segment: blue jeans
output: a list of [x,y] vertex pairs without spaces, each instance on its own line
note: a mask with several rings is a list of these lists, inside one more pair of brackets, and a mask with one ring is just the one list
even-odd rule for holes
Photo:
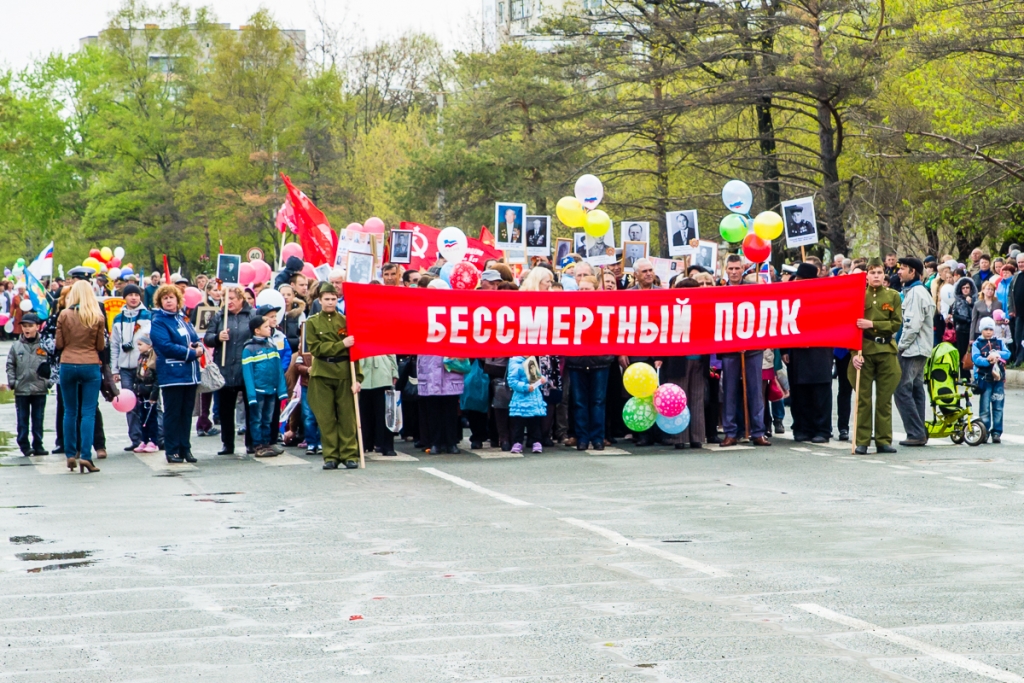
[[1000,436],[1003,430],[1003,413],[1005,393],[1004,389],[1005,381],[995,382],[979,378],[978,383],[980,390],[980,417],[989,434],[993,436]]
[[301,394],[301,405],[304,428],[305,441],[308,448],[321,448],[321,439],[319,427],[314,414],[308,403],[308,387],[303,387]]
[[[60,383],[64,404],[63,432],[66,457],[78,457],[88,461],[92,461],[91,438],[94,431],[101,381],[101,370],[99,365],[62,363],[60,367]],[[80,433],[83,437],[83,444],[78,443]],[[79,388],[81,388],[81,402],[79,402]]]
[[575,430],[578,443],[583,444],[603,445],[605,433],[605,415],[609,368],[584,370],[569,368]]
[[252,431],[252,442],[254,447],[270,445],[271,441],[272,431],[274,427],[273,420],[274,406],[278,400],[276,396],[270,395],[257,395],[255,404],[249,403],[249,417],[250,423],[246,427]]

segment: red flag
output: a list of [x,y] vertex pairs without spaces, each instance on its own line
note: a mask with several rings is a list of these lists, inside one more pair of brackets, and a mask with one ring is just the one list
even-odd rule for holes
[[325,264],[333,265],[337,246],[338,235],[331,229],[328,219],[307,197],[292,184],[289,178],[282,173],[281,177],[287,188],[289,202],[292,208],[292,215],[303,251],[304,259],[315,267]]
[[221,240],[219,240],[219,254],[224,254],[225,252],[224,253],[223,241]]
[[165,253],[163,256],[163,262],[165,274],[165,284],[171,284],[171,279],[169,267],[168,258]]
[[[427,269],[436,263],[438,250],[437,243],[437,236],[441,230],[426,225],[409,222],[401,222],[400,229],[413,231],[411,254],[411,261],[405,268],[412,270]],[[468,247],[465,260],[482,269],[486,261],[490,259],[499,259],[503,258],[503,253],[475,238],[467,237],[467,243]]]
[[486,226],[482,226],[480,233],[480,241],[484,244],[495,249],[496,245],[496,241],[494,236],[489,230]]

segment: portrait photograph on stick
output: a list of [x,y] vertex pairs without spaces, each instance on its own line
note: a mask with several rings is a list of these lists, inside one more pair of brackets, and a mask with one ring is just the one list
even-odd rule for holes
[[348,256],[347,271],[346,281],[361,284],[368,284],[373,280],[374,258],[372,254],[365,254],[357,252],[350,252]]
[[634,264],[636,260],[647,257],[648,245],[645,241],[624,241],[622,251],[622,263],[623,271],[627,273],[632,273]]
[[782,210],[785,227],[786,248],[796,248],[815,244],[819,241],[813,202],[813,196],[792,200],[780,203]]
[[525,249],[525,229],[526,205],[522,203],[514,203],[498,202],[495,206],[495,224],[496,248],[500,250],[510,250]]
[[699,265],[712,274],[717,274],[718,258],[718,243],[705,240],[700,240],[699,245],[692,257],[692,265]]
[[666,220],[669,244],[668,251],[670,256],[688,256],[693,253],[693,249],[689,242],[694,239],[699,239],[696,210],[683,210],[666,213]]
[[531,256],[549,256],[551,252],[550,229],[551,220],[550,216],[544,216],[532,215],[526,217],[526,242],[527,254]]
[[570,255],[573,251],[572,247],[573,243],[571,239],[567,238],[557,238],[555,241],[555,251],[554,264],[560,264],[564,258]]
[[624,245],[627,241],[636,242],[643,242],[650,245],[650,223],[645,221],[623,221],[620,225],[620,242]]
[[412,244],[413,232],[410,230],[400,230],[396,229],[391,231],[390,257],[390,261],[395,263],[404,265],[410,263],[412,258]]
[[220,280],[223,284],[236,285],[239,283],[239,272],[241,261],[241,255],[219,254],[217,262],[216,279]]

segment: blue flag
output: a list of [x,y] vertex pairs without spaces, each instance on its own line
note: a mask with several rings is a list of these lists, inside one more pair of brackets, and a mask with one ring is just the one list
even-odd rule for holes
[[45,289],[40,281],[27,268],[24,272],[26,280],[26,288],[34,310],[42,322],[49,318],[50,314],[50,308]]

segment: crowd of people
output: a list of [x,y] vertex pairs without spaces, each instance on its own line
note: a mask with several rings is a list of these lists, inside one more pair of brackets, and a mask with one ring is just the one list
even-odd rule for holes
[[[517,277],[505,262],[487,261],[478,284],[481,290],[556,291],[643,290],[752,285],[765,281],[809,280],[867,273],[861,349],[783,348],[723,354],[670,356],[522,356],[469,361],[432,356],[379,356],[352,363],[348,353],[355,340],[346,330],[343,270],[334,269],[325,282],[309,281],[291,259],[273,281],[226,288],[206,276],[166,278],[156,271],[142,284],[133,276],[112,283],[82,267],[48,284],[52,313],[47,319],[22,309],[6,284],[0,296],[13,314],[15,340],[7,360],[7,380],[17,403],[18,445],[25,455],[43,455],[42,424],[48,390],[56,385],[56,453],[64,453],[70,470],[99,472],[94,460],[108,456],[99,397],[113,401],[120,390],[132,390],[137,400],[127,415],[128,451],[164,454],[169,463],[195,462],[191,438],[221,437],[219,455],[234,455],[238,436],[254,457],[275,457],[291,446],[322,457],[325,469],[355,468],[360,457],[355,410],[358,401],[364,450],[394,457],[396,437],[428,453],[458,453],[467,428],[470,448],[539,453],[555,445],[597,452],[628,437],[636,448],[659,444],[679,449],[738,445],[769,446],[772,435],[785,433],[788,406],[793,440],[815,443],[851,439],[851,409],[857,370],[862,374],[854,442],[860,454],[873,442],[880,453],[893,452],[892,405],[894,400],[908,435],[899,445],[911,447],[927,444],[925,363],[935,345],[950,341],[961,352],[963,374],[978,386],[980,416],[994,443],[1000,443],[1006,367],[1024,362],[1024,255],[1015,246],[1004,260],[976,250],[965,265],[951,257],[852,259],[837,254],[829,265],[816,258],[760,273],[737,254],[726,256],[719,276],[694,264],[662,283],[650,259],[636,259],[628,276],[619,264],[598,268],[574,255],[555,265],[540,257]],[[621,373],[633,362],[648,362],[660,370],[661,381],[680,385],[688,397],[691,420],[684,432],[669,436],[656,427],[630,434],[621,416],[626,399]],[[424,273],[385,262],[374,285],[447,289],[440,263]],[[108,327],[101,299],[110,295],[124,299],[124,306]],[[403,407],[402,429],[393,432],[386,418],[398,391]],[[260,292],[271,287],[281,293],[285,306],[256,305]],[[185,308],[184,291],[193,285],[204,293],[201,305]],[[218,310],[197,332],[197,310],[207,305]],[[289,396],[300,405],[281,418]]]

